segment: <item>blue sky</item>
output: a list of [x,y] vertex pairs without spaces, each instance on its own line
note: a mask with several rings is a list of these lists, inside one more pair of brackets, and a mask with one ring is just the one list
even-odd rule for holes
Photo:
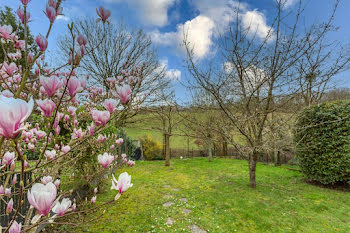
[[[121,19],[130,26],[143,28],[145,32],[149,33],[158,49],[159,57],[168,69],[168,76],[173,79],[177,95],[181,98],[185,96],[184,88],[175,79],[179,79],[183,82],[190,78],[184,68],[184,54],[181,45],[183,29],[190,27],[192,32],[188,37],[195,45],[195,54],[199,60],[215,57],[215,46],[218,32],[225,32],[233,22],[232,18],[234,6],[237,2],[233,0],[66,0],[63,6],[65,15],[56,20],[49,42],[49,51],[54,52],[56,48],[56,39],[67,32],[67,24],[73,19],[79,17],[96,17],[95,9],[101,5],[112,11],[112,23]],[[241,4],[244,9],[241,23],[244,23],[244,18],[248,22],[256,21],[259,33],[263,36],[272,20],[269,16],[275,0],[242,0]],[[320,21],[329,15],[334,0],[302,0],[307,6],[304,20],[308,23]],[[350,0],[342,0],[336,16],[335,24],[340,27],[339,31],[331,36],[344,43],[350,43],[350,27],[349,20]],[[28,4],[32,16],[30,26],[33,34],[46,33],[49,23],[43,12],[46,2],[45,0],[33,0]],[[16,10],[20,4],[20,0],[0,0],[0,6],[8,5]],[[349,86],[347,79],[349,71],[336,77],[344,85]],[[295,7],[297,0],[287,0],[288,9]]]

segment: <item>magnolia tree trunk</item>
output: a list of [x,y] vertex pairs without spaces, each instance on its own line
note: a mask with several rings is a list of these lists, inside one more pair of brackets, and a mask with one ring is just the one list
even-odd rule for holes
[[249,157],[249,171],[250,183],[250,187],[252,188],[256,188],[256,165],[258,156],[258,152],[256,151],[254,151]]
[[165,166],[170,166],[170,136],[169,134],[165,134]]
[[210,140],[208,143],[208,154],[209,162],[212,162],[212,156],[213,158],[212,153],[212,143]]

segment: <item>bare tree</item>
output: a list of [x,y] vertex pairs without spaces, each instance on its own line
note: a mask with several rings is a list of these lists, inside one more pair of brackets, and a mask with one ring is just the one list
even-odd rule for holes
[[[147,122],[152,122],[152,124],[146,129],[155,130],[162,133],[163,137],[163,153],[165,157],[165,166],[170,166],[170,154],[171,144],[170,139],[174,134],[174,129],[178,127],[183,120],[178,115],[178,107],[173,91],[170,89],[159,89],[155,94],[157,97],[157,102],[151,106],[147,107],[146,112],[148,116],[145,120]],[[155,125],[154,122],[158,122]]]
[[[257,32],[257,28],[253,26],[247,27],[240,24],[241,10],[237,6],[235,25],[232,25],[230,32],[223,35],[220,39],[219,53],[215,59],[205,63],[196,61],[193,51],[194,45],[190,44],[185,37],[184,43],[186,47],[188,56],[187,63],[188,70],[194,78],[194,85],[202,87],[214,97],[221,110],[230,122],[245,140],[244,147],[228,134],[231,144],[243,155],[247,155],[249,163],[250,184],[251,188],[256,188],[256,166],[258,158],[264,151],[266,129],[269,117],[272,113],[280,115],[281,109],[285,110],[292,99],[300,89],[298,71],[300,61],[317,46],[321,45],[326,41],[327,35],[333,29],[332,24],[339,1],[336,1],[330,16],[325,22],[305,28],[301,25],[301,19],[304,9],[301,0],[297,7],[287,11],[284,5],[285,1],[275,0],[275,12],[270,14],[273,18],[271,26],[263,38]],[[284,119],[286,123],[293,117],[289,112]],[[294,14],[294,21],[291,25],[291,18]],[[318,64],[323,65],[318,60]]]
[[[306,51],[301,58],[297,62],[298,66],[297,73],[299,77],[300,94],[303,100],[305,106],[309,106],[313,104],[318,104],[321,100],[334,76],[349,68],[350,58],[348,49],[343,47],[340,43],[323,38],[313,46],[309,45],[310,49]],[[310,40],[306,43],[313,43]]]
[[[104,88],[107,93],[110,87],[109,78],[116,78],[124,76],[126,73],[131,74],[134,72],[140,72],[142,77],[142,84],[138,92],[138,97],[140,101],[154,101],[152,93],[159,88],[164,88],[169,84],[170,80],[165,78],[165,69],[159,62],[155,48],[153,48],[151,40],[141,29],[131,29],[120,21],[116,24],[112,23],[106,24],[100,24],[94,19],[76,20],[75,25],[76,33],[85,36],[87,40],[85,55],[80,65],[81,67],[80,71],[91,76],[90,86],[96,85]],[[60,46],[65,53],[69,53],[67,43],[69,43],[69,37],[64,37],[60,42]]]
[[222,153],[227,156],[227,145],[226,134],[228,134],[230,125],[223,116],[222,112],[217,105],[215,100],[211,94],[202,89],[191,90],[192,98],[190,106],[187,110],[179,113],[184,120],[184,125],[183,134],[189,137],[199,140],[203,141],[207,151],[209,162],[211,162],[213,158],[213,146],[215,147],[216,144],[222,144]]

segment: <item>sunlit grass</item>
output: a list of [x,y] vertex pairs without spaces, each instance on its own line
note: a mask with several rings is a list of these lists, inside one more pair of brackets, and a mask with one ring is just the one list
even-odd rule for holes
[[[119,170],[117,174],[126,171],[131,174],[134,186],[123,195],[118,202],[104,209],[106,213],[97,221],[89,223],[78,229],[66,229],[67,232],[189,232],[188,226],[194,224],[209,232],[350,232],[350,227],[348,223],[350,218],[350,195],[346,192],[332,190],[310,185],[304,182],[298,171],[294,171],[281,167],[276,167],[259,164],[257,168],[257,189],[250,189],[248,183],[248,169],[246,161],[223,159],[215,159],[211,164],[204,158],[183,160],[173,160],[171,167],[165,167],[163,161],[149,162],[138,162],[135,167]],[[109,190],[110,181],[106,183],[107,192],[99,195],[97,204],[115,197],[115,192]],[[169,226],[165,224],[169,216],[176,221],[173,225]],[[164,203],[172,200],[175,204],[170,207],[162,207]],[[192,211],[187,217],[182,211],[186,208]],[[181,202],[179,198],[187,198],[189,203]],[[179,190],[174,192],[173,187]]]

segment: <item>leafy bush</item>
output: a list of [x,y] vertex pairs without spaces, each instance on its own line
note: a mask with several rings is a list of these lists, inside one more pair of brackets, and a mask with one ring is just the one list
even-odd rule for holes
[[313,106],[306,109],[300,114],[297,120],[294,131],[294,138],[296,145],[296,151],[301,169],[308,179],[312,181],[317,181],[323,184],[350,183],[350,101],[338,101],[340,102],[327,103],[317,106]]
[[161,154],[162,150],[162,146],[161,142],[157,141],[151,137],[152,136],[148,134],[140,138],[141,144],[142,142],[142,147],[145,159],[146,160],[153,160],[164,159],[164,158]]

